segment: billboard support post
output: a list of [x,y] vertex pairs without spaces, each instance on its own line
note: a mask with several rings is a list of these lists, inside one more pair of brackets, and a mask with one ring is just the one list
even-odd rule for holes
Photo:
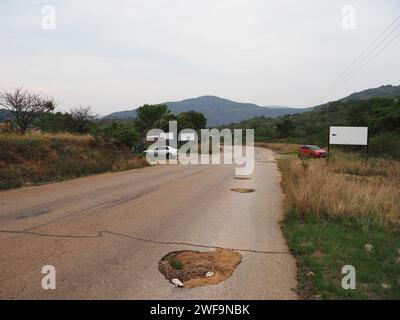
[[330,131],[329,129],[328,136],[328,144],[327,157],[327,161],[329,165],[330,159]]
[[368,131],[367,141],[366,150],[366,160],[368,163],[369,159],[369,140],[370,136]]

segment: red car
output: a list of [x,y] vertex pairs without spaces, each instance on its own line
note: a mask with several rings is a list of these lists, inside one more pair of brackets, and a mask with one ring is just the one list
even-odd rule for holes
[[299,154],[300,155],[305,157],[322,158],[327,156],[327,152],[319,147],[314,145],[304,145],[300,147]]

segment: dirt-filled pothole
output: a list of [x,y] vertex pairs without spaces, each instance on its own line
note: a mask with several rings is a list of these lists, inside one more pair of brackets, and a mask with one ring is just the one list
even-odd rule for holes
[[240,262],[242,257],[239,253],[232,250],[222,249],[218,249],[215,251],[206,252],[190,251],[186,251],[172,252],[163,257],[159,263],[158,269],[167,279],[173,283],[178,280],[182,283],[184,288],[192,288],[218,284],[231,276]]
[[254,189],[242,188],[232,188],[231,191],[239,193],[254,193],[255,191]]

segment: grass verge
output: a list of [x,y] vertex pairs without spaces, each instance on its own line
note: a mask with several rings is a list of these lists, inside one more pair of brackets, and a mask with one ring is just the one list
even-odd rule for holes
[[[283,229],[290,249],[297,259],[298,269],[298,292],[303,299],[400,299],[400,239],[400,235],[381,223],[372,218],[360,220],[355,218],[345,219],[341,217],[323,217],[315,215],[303,215],[294,210],[289,210],[285,222]],[[342,268],[347,265],[354,266],[356,271],[356,290],[344,290],[341,285],[342,279],[345,275],[341,273]],[[371,253],[364,249],[366,244],[371,244],[374,248]]]
[[[303,299],[400,299],[400,162],[376,158],[372,158],[368,162],[355,154],[343,153],[339,151],[334,154],[329,163],[323,159],[298,159],[293,151],[295,146],[274,145],[268,144],[264,146],[283,154],[278,161],[282,176],[282,185],[285,195],[286,218],[282,227],[290,249],[296,258],[298,266],[298,292]],[[348,265],[354,266],[356,271],[356,290],[346,290],[342,288],[342,279],[347,274],[342,274],[342,268]],[[366,250],[366,245],[373,245],[373,251]]]

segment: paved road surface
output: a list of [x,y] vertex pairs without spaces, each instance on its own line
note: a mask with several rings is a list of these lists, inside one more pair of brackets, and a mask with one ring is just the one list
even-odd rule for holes
[[[296,273],[295,260],[288,252],[279,224],[282,217],[281,202],[280,177],[271,150],[256,149],[256,161],[254,173],[248,181],[234,180],[234,165],[173,165],[159,166],[111,174],[105,174],[58,183],[4,192],[0,192],[0,298],[83,299],[295,299]],[[158,260],[168,252],[187,249],[208,251],[204,246],[240,249],[243,259],[233,275],[223,283],[214,286],[192,289],[174,288],[157,270]],[[45,265],[54,265],[57,273],[57,290],[43,290],[41,286],[41,268]],[[240,194],[229,191],[235,187],[253,188],[257,191],[252,194]]]

